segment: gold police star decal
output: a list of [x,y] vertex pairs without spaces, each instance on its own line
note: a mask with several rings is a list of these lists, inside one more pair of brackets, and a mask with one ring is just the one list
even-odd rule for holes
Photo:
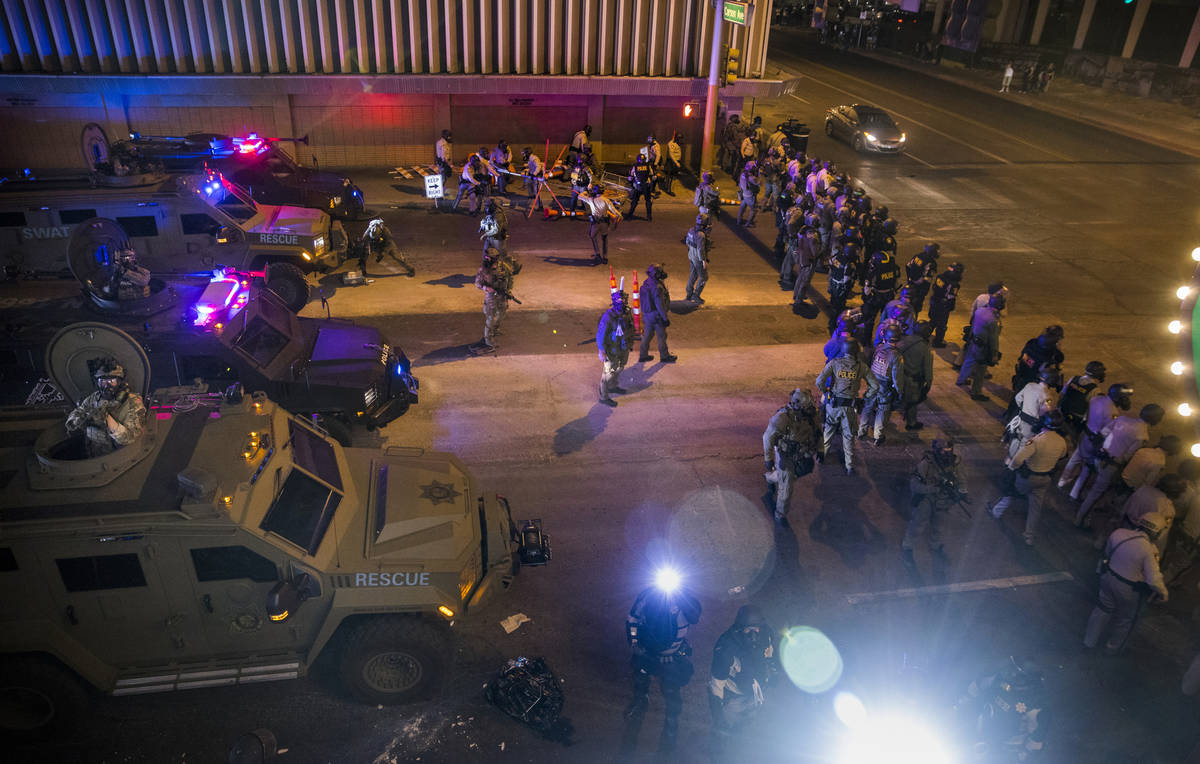
[[424,499],[428,499],[435,505],[439,504],[443,502],[452,503],[463,493],[456,491],[452,483],[441,483],[435,479],[428,485],[420,486],[421,490],[420,498]]
[[1025,713],[1028,709],[1024,702],[1018,702],[1015,706],[1015,710],[1019,713]]

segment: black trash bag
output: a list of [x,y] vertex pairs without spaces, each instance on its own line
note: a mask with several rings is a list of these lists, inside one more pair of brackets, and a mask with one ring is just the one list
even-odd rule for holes
[[508,660],[493,680],[485,685],[484,692],[487,700],[505,713],[526,723],[546,738],[567,743],[572,731],[571,723],[562,717],[564,699],[560,683],[542,657],[530,658],[522,656]]

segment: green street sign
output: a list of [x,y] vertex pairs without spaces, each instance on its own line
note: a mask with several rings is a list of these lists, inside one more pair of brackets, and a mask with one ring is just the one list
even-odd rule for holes
[[725,21],[736,24],[745,26],[747,22],[747,16],[748,4],[743,2],[735,2],[731,0],[726,0],[723,6],[723,17]]

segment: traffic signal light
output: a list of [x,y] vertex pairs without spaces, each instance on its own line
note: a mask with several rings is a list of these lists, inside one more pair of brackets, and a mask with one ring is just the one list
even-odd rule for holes
[[725,64],[723,73],[725,85],[730,85],[736,82],[740,66],[740,50],[729,46],[726,51]]

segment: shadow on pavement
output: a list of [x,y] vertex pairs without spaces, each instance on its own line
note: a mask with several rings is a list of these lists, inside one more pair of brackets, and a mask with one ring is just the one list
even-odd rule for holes
[[469,349],[476,343],[468,343],[438,349],[430,352],[421,357],[414,362],[414,366],[428,366],[467,359],[473,356]]
[[474,284],[474,276],[459,273],[445,276],[441,278],[423,282],[428,285],[443,286],[455,289],[460,289],[466,286]]
[[541,259],[549,264],[573,267],[589,267],[597,265],[597,261],[592,257],[580,258],[576,258],[557,256],[548,256]]
[[844,476],[836,477],[825,474],[825,470],[836,469],[839,465],[833,463],[823,469],[814,495],[821,503],[821,511],[809,526],[809,536],[813,541],[827,545],[840,555],[844,564],[851,568],[861,567],[869,554],[883,548],[885,537],[871,522],[857,504],[870,488],[866,481],[854,477]]
[[604,431],[608,420],[612,413],[612,409],[599,403],[595,403],[587,414],[563,425],[556,430],[553,446],[554,453],[558,456],[563,456],[577,451]]

